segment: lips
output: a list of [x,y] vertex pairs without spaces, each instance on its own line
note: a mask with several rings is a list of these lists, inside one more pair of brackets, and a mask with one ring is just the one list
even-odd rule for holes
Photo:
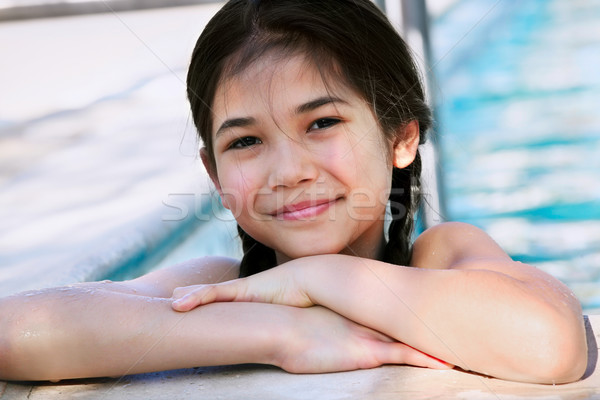
[[288,220],[306,220],[315,217],[329,209],[334,204],[340,199],[336,198],[334,199],[327,199],[303,201],[290,205],[284,206],[271,214],[279,219]]

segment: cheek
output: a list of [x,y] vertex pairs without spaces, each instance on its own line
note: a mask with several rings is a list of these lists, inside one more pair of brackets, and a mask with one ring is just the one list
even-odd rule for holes
[[385,154],[381,154],[381,158],[374,158],[364,154],[356,154],[356,157],[352,157],[352,161],[347,163],[348,170],[345,175],[348,182],[352,182],[352,203],[365,211],[371,208],[378,212],[385,209],[389,196],[391,188],[392,166],[386,161]]
[[220,193],[223,205],[232,212],[233,216],[236,218],[245,212],[245,210],[249,209],[251,204],[253,194],[257,192],[257,188],[252,178],[253,174],[236,166],[232,168],[224,168],[220,170],[218,175],[220,186]]
[[310,150],[318,161],[319,165],[328,172],[336,176],[340,180],[347,181],[352,180],[356,174],[355,169],[357,160],[355,152],[353,148],[353,143],[349,138],[347,133],[337,136],[333,139],[311,149]]
[[344,181],[358,186],[357,189],[371,189],[379,191],[382,187],[387,187],[391,182],[391,177],[392,165],[386,153],[386,149],[379,145],[379,143],[370,143],[368,138],[362,141],[357,143],[353,146],[349,146],[344,152],[338,152],[329,155],[329,158],[324,162],[328,163],[330,170],[335,170],[340,177],[343,177]]

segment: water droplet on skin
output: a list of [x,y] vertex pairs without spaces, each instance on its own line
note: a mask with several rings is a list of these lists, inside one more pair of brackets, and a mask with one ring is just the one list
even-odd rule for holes
[[39,337],[40,336],[39,332],[29,330],[25,330],[21,332],[21,337],[26,339],[31,338]]

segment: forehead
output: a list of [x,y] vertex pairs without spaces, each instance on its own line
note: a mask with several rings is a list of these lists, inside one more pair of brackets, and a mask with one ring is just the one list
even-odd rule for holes
[[242,60],[236,62],[234,59],[230,68],[226,67],[224,71],[224,78],[219,86],[220,87],[228,82],[235,81],[239,82],[251,80],[249,81],[259,82],[275,80],[284,80],[311,79],[325,81],[335,81],[340,80],[342,74],[338,73],[339,69],[333,59],[319,60],[315,57],[300,50],[290,52],[283,50],[271,49],[255,59],[248,61],[247,63]]
[[320,96],[334,95],[349,98],[358,97],[331,67],[318,68],[312,61],[301,55],[297,55],[285,58],[279,57],[275,54],[268,54],[255,61],[242,71],[236,75],[223,79],[217,87],[213,103],[213,128],[221,120],[239,114],[255,113],[266,109],[272,112],[283,112],[286,108],[291,108]]

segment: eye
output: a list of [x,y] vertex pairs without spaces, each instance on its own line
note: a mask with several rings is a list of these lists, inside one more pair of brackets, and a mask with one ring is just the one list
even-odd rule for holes
[[339,119],[335,118],[320,118],[313,122],[311,126],[309,127],[309,131],[314,130],[321,129],[325,129],[335,125],[339,123],[340,121]]
[[229,147],[231,149],[240,149],[247,148],[263,142],[259,139],[255,137],[248,136],[246,137],[241,137],[231,143]]

